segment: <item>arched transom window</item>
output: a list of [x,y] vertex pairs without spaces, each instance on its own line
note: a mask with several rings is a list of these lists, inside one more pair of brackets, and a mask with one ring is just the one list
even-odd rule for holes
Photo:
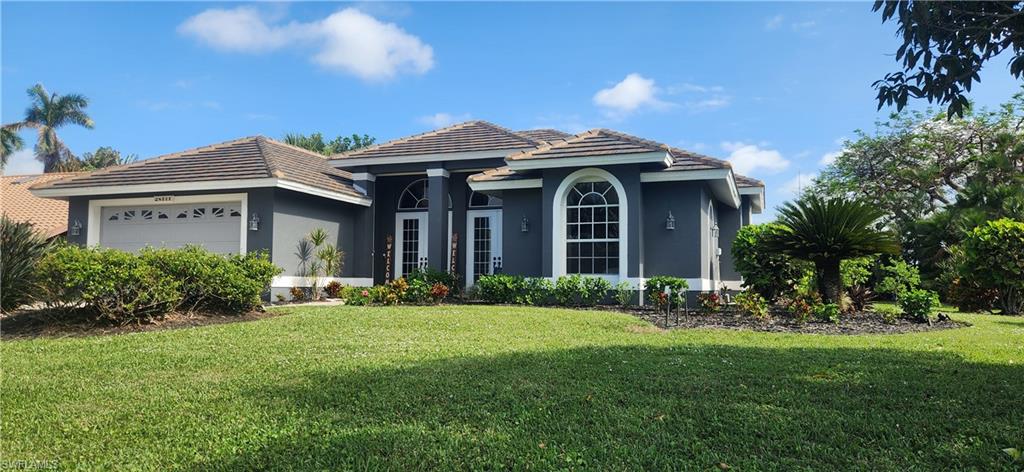
[[572,274],[619,274],[619,197],[614,187],[605,181],[575,183],[568,193],[566,204],[566,272]]
[[[409,184],[401,193],[398,205],[398,210],[425,210],[429,208],[429,195],[428,191],[429,183],[428,179],[419,179]],[[452,205],[450,194],[448,200],[448,208],[451,209]]]
[[469,208],[502,207],[502,200],[500,198],[485,194],[471,191],[469,198]]

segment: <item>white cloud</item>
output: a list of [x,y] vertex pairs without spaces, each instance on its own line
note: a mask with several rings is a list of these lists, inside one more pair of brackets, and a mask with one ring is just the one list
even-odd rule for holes
[[726,96],[716,96],[710,98],[686,103],[688,109],[693,112],[708,111],[724,108],[731,103],[731,98]]
[[180,111],[191,110],[197,108],[219,111],[224,108],[218,101],[208,100],[198,102],[184,101],[167,101],[163,100],[159,101],[141,100],[136,103],[139,107],[153,112],[174,111]]
[[839,156],[844,152],[842,151],[834,151],[826,153],[820,158],[819,163],[825,166],[832,164],[836,159]]
[[311,60],[325,68],[351,74],[366,80],[389,79],[401,73],[421,74],[433,68],[433,49],[415,36],[409,34],[393,23],[385,23],[355,8],[347,8],[334,13],[321,20],[306,23],[292,22],[281,25],[268,23],[268,18],[257,9],[250,7],[239,7],[234,9],[209,9],[186,20],[178,29],[181,34],[192,37],[218,50],[227,52],[260,53],[276,50],[287,46],[311,44],[318,48]]
[[796,197],[813,184],[816,177],[816,174],[798,173],[798,174],[785,182],[780,188],[781,192],[788,197]]
[[457,123],[466,121],[470,119],[470,115],[467,113],[456,115],[449,114],[449,113],[440,112],[432,115],[423,116],[418,119],[419,122],[435,128],[443,128]]
[[27,147],[8,156],[8,162],[3,171],[3,175],[15,175],[38,174],[43,172],[43,164],[35,158],[33,150]]
[[630,73],[620,82],[609,88],[600,90],[593,96],[593,102],[607,112],[614,115],[624,115],[635,111],[643,107],[661,108],[670,105],[656,98],[659,91],[654,80],[645,78],[637,73]]
[[775,30],[782,26],[784,19],[784,15],[779,14],[769,18],[765,20],[764,27],[768,31]]
[[759,144],[751,144],[740,142],[723,142],[720,147],[731,154],[726,158],[732,165],[735,172],[742,174],[750,174],[757,170],[762,170],[769,173],[779,172],[787,168],[790,162],[784,158],[778,150],[764,149],[764,143]]

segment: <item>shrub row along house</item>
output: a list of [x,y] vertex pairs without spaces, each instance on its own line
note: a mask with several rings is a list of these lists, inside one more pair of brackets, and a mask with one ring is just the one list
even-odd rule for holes
[[667,275],[685,278],[694,292],[739,287],[740,279],[732,264],[730,248],[736,232],[764,207],[764,186],[760,181],[735,174],[726,162],[611,130],[596,129],[575,136],[553,130],[512,131],[487,122],[472,121],[328,157],[259,136],[215,144],[34,186],[34,195],[68,200],[68,241],[137,251],[141,247],[199,244],[217,252],[267,251],[284,273],[272,282],[274,294],[311,283],[304,275],[297,243],[314,228],[326,228],[333,243],[347,255],[335,281],[351,285],[371,285],[406,275],[418,267],[458,273],[468,287],[481,276],[495,272],[555,278],[571,273],[602,276],[614,283],[625,281],[641,286],[648,276]]

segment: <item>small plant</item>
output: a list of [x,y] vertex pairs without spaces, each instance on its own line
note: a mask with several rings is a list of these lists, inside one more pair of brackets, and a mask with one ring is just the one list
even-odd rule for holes
[[718,311],[721,306],[721,297],[715,292],[703,292],[698,295],[698,302],[701,312],[706,315],[712,314]]
[[275,295],[276,300],[280,303],[284,303],[286,301],[286,297],[283,294],[279,293]]
[[409,288],[409,284],[406,279],[403,277],[394,280],[381,287],[380,292],[375,300],[386,305],[396,305],[401,301],[406,299]]
[[46,239],[34,230],[30,223],[12,221],[5,216],[0,216],[0,247],[3,253],[0,259],[0,312],[12,310],[23,304],[31,302],[34,297],[34,287],[36,279],[35,267],[38,261],[43,257],[48,245]]
[[[646,288],[650,301],[659,309],[664,309],[670,300],[674,306],[682,306],[686,291],[689,287],[685,279],[667,276],[655,276],[646,280]],[[671,300],[664,293],[666,286],[672,291]]]
[[371,294],[370,289],[364,288],[346,287],[343,291],[342,296],[344,297],[346,305],[359,306],[363,306],[371,304],[373,301]]
[[538,305],[546,303],[552,295],[553,289],[552,283],[544,278],[501,274],[483,275],[477,282],[475,290],[478,297],[483,300],[492,303],[508,303]]
[[614,286],[614,296],[616,303],[620,306],[624,307],[629,305],[632,299],[633,291],[633,285],[627,281],[622,281]]
[[579,304],[578,298],[582,290],[583,278],[580,274],[572,274],[574,275],[562,276],[555,281],[553,293],[557,304],[563,306],[574,306]]
[[813,306],[806,297],[798,296],[788,302],[786,306],[787,311],[793,316],[795,322],[799,324],[804,324],[809,321],[813,312]]
[[849,299],[849,308],[853,311],[858,312],[862,312],[869,308],[874,300],[875,296],[871,289],[863,285],[852,285],[847,290],[847,295]]
[[898,307],[887,305],[878,305],[874,307],[874,312],[881,317],[884,323],[892,325],[896,324],[903,313]]
[[839,305],[835,303],[829,303],[827,304],[822,304],[815,306],[813,310],[815,318],[824,322],[830,322],[839,325],[841,312]]
[[905,292],[919,288],[921,282],[919,272],[917,268],[900,259],[895,259],[889,264],[882,266],[881,271],[883,275],[875,289],[880,293],[886,294],[896,297]]
[[307,294],[305,289],[301,287],[290,287],[289,291],[292,301],[297,302],[307,301]]
[[763,321],[770,319],[769,307],[767,301],[759,294],[753,291],[744,291],[736,296],[735,300],[740,309],[753,318]]
[[921,323],[925,323],[929,322],[931,312],[934,308],[938,307],[940,303],[938,295],[934,292],[923,289],[915,289],[902,293],[898,298],[898,303],[903,312],[905,317],[913,321]]
[[337,281],[332,281],[325,285],[324,290],[329,298],[339,298],[344,285]]
[[431,287],[430,292],[430,296],[432,300],[435,304],[441,302],[448,296],[449,292],[449,287],[443,283],[437,282]]

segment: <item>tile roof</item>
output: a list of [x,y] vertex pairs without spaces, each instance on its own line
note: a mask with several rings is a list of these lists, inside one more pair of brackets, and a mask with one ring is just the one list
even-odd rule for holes
[[106,186],[121,186],[209,181],[275,178],[347,195],[364,196],[351,186],[351,174],[330,166],[324,157],[319,154],[261,136],[253,136],[165,155],[121,166],[107,168],[66,179],[33,186],[34,189],[55,189]]
[[485,121],[469,121],[444,128],[334,155],[332,159],[405,156],[431,154],[462,152],[507,150],[532,148],[542,143],[537,140]]
[[640,138],[616,131],[604,129],[594,129],[568,138],[542,144],[534,149],[524,151],[507,156],[505,160],[512,161],[574,157],[583,157],[622,154],[635,154],[667,150],[667,146],[656,142]]
[[528,176],[523,173],[516,172],[507,166],[503,166],[497,168],[485,170],[481,172],[469,176],[467,180],[474,182],[499,181],[518,180],[528,178]]
[[532,129],[530,130],[526,130],[516,131],[515,133],[537,141],[542,141],[549,142],[566,139],[572,136],[571,134],[555,129]]
[[735,179],[737,187],[743,188],[744,187],[763,187],[765,186],[763,181],[749,177],[738,174],[734,174]]
[[670,147],[669,151],[673,159],[672,164],[664,171],[676,171],[697,170],[714,169],[731,168],[731,164],[727,161],[714,158],[684,150]]
[[49,239],[67,231],[68,211],[68,201],[37,197],[28,192],[31,185],[62,179],[79,173],[50,173],[32,175],[0,176],[0,213],[15,221],[32,223],[36,229]]

